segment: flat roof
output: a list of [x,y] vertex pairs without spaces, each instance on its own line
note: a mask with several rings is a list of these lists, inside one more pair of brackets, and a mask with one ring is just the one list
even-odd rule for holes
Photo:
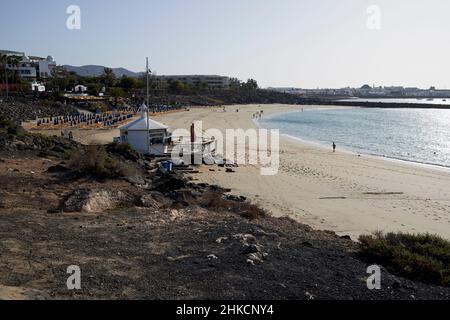
[[8,50],[0,50],[0,54],[18,55],[24,55],[24,52],[20,52]]
[[42,57],[36,56],[28,56],[29,59],[36,60],[45,60],[47,59]]
[[227,76],[215,75],[197,75],[193,74],[195,75],[158,75],[155,77],[213,77],[228,78]]

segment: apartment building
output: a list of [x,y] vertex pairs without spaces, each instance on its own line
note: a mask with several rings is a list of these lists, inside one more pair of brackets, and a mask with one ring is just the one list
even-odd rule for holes
[[20,57],[18,64],[14,65],[8,63],[7,68],[11,70],[16,70],[21,77],[21,78],[29,80],[44,79],[51,77],[52,73],[52,70],[56,67],[56,63],[53,57],[49,56],[46,58],[34,56],[26,56],[24,52],[20,52],[7,50],[0,50],[0,55],[13,56]]
[[160,81],[170,82],[173,81],[179,81],[184,84],[194,86],[203,85],[211,89],[229,89],[230,85],[230,78],[225,76],[211,75],[164,75],[160,76],[156,76],[156,79]]

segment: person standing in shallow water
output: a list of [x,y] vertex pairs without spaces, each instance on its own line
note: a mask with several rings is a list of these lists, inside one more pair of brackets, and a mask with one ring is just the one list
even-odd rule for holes
[[336,152],[336,145],[334,141],[332,146],[333,148],[333,152]]

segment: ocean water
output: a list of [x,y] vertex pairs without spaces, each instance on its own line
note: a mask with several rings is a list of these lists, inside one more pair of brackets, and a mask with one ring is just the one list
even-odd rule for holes
[[280,133],[323,145],[330,148],[333,141],[337,144],[337,148],[360,153],[382,156],[390,158],[446,167],[450,167],[450,110],[409,109],[351,108],[349,109],[329,109],[309,110],[280,114],[275,114],[259,120],[259,124],[263,127],[273,129],[280,129]]
[[348,99],[342,99],[337,101],[352,102],[370,102],[393,103],[403,103],[424,104],[447,105],[450,105],[450,98],[440,98],[428,99],[424,98],[420,99],[408,98],[352,98]]

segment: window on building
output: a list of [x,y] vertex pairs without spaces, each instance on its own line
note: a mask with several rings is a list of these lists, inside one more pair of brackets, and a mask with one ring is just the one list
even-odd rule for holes
[[150,132],[150,144],[162,144],[164,140],[164,132],[160,131],[155,131],[157,132]]

